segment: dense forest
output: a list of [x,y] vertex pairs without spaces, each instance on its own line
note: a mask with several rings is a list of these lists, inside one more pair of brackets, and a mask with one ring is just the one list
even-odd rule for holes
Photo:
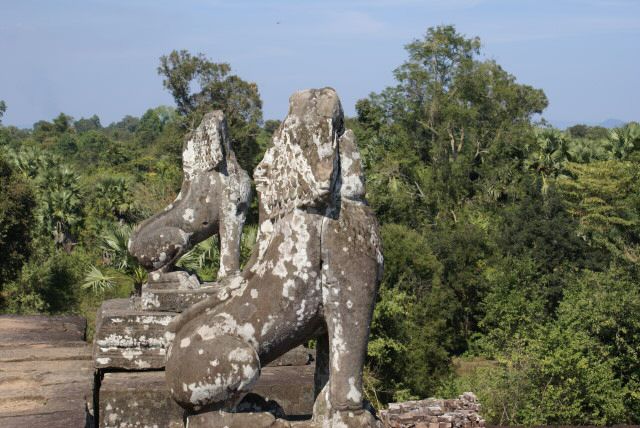
[[[386,267],[372,326],[365,385],[368,398],[376,405],[417,397],[448,396],[472,390],[480,397],[487,420],[497,424],[591,424],[640,423],[640,125],[633,123],[614,129],[577,125],[560,132],[541,119],[548,102],[543,91],[520,83],[495,61],[482,59],[480,40],[459,34],[453,26],[434,27],[406,46],[407,60],[393,71],[396,83],[357,102],[357,115],[346,122],[356,133],[367,173],[367,197],[381,224]],[[187,51],[175,51],[161,58],[158,71],[177,106],[150,108],[141,118],[128,116],[105,127],[97,116],[75,119],[62,113],[50,121],[37,121],[30,130],[0,125],[0,310],[5,313],[79,313],[92,320],[102,299],[128,296],[145,281],[146,274],[127,253],[126,243],[134,225],[172,202],[181,184],[181,147],[185,137],[208,109],[221,108],[227,114],[234,149],[243,167],[252,172],[280,122],[263,119],[259,87],[232,73],[230,66]],[[209,238],[183,257],[179,265],[206,280],[216,279],[218,242]],[[255,240],[257,216],[255,202],[242,241],[245,261]],[[0,101],[0,117],[10,106]]]

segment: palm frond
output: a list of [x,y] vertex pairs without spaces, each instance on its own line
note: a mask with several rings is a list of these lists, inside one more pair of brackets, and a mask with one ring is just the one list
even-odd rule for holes
[[116,277],[106,275],[100,270],[94,266],[90,266],[85,275],[84,281],[81,285],[81,289],[91,289],[96,294],[101,293],[105,291],[114,287],[116,283]]
[[213,236],[195,245],[189,252],[184,254],[176,264],[178,266],[190,270],[202,269],[204,267],[218,265],[220,253],[218,243],[217,236]]

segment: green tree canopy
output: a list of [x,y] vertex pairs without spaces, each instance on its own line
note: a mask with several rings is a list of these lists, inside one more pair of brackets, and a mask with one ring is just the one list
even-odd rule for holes
[[[357,103],[358,120],[363,128],[360,136],[369,141],[364,154],[377,165],[373,170],[375,175],[378,167],[388,171],[383,181],[397,190],[378,195],[377,189],[373,189],[370,196],[375,207],[378,198],[384,202],[393,194],[404,194],[416,202],[414,209],[430,213],[434,216],[455,218],[461,205],[479,191],[494,199],[503,198],[508,190],[508,184],[525,155],[532,127],[531,120],[547,106],[547,99],[543,91],[516,82],[515,78],[494,61],[479,59],[480,41],[476,38],[468,38],[458,33],[453,26],[442,26],[429,29],[423,38],[415,40],[405,47],[410,58],[394,71],[398,84]],[[402,165],[392,160],[397,155],[407,167],[389,170],[388,165]]]
[[98,130],[102,128],[100,120],[98,116],[94,114],[94,115],[88,118],[82,118],[74,122],[73,126],[78,133],[82,133],[91,130]]
[[174,51],[161,57],[158,72],[163,78],[163,85],[173,95],[179,113],[186,117],[186,124],[193,129],[206,111],[217,109],[224,110],[234,150],[242,166],[251,172],[256,162],[255,158],[260,149],[256,141],[262,119],[262,104],[257,85],[232,74],[230,65],[226,63],[214,63],[202,54],[193,55],[186,50]]
[[27,259],[31,251],[30,245],[34,220],[33,211],[36,205],[36,200],[33,190],[25,178],[6,160],[0,156],[0,255],[0,292],[3,283],[13,279],[19,271],[21,266]]

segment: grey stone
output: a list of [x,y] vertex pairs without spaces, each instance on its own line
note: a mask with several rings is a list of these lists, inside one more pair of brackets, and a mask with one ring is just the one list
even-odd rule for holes
[[129,299],[113,299],[104,302],[99,311],[96,320],[96,331],[94,337],[94,359],[96,369],[116,368],[121,369],[157,369],[164,368],[167,343],[164,335],[166,327],[176,314],[168,312],[154,312],[131,309]]
[[184,144],[182,157],[184,178],[180,192],[173,203],[141,224],[134,232],[129,242],[129,250],[148,271],[156,271],[150,275],[152,280],[159,281],[162,275],[170,271],[177,260],[194,245],[217,233],[220,237],[221,252],[219,278],[239,272],[239,259],[240,237],[251,197],[251,182],[247,173],[240,167],[230,146],[224,114],[220,111],[214,111],[205,115],[197,129],[193,132]]
[[432,398],[418,401],[409,401],[401,403],[390,403],[386,409],[380,411],[380,417],[385,428],[409,428],[423,426],[430,428],[451,427],[480,428],[484,426],[485,422],[479,414],[480,406],[474,394],[467,392],[455,399],[448,399],[444,400]]
[[221,291],[221,287],[217,286],[203,286],[197,289],[159,289],[143,287],[139,305],[141,310],[154,311],[181,312],[191,306],[205,299],[211,295],[216,294]]
[[86,330],[86,320],[78,316],[56,316],[36,315],[32,316],[10,315],[0,315],[0,343],[9,343],[16,345],[25,343],[46,343],[78,341],[84,341]]
[[8,428],[16,428],[45,426],[55,428],[92,426],[93,370],[91,358],[91,349],[84,340],[86,322],[79,317],[58,316],[54,317],[42,316],[0,316],[0,426]]
[[259,428],[276,427],[276,419],[272,414],[265,412],[254,413],[250,412],[246,413],[231,413],[220,411],[216,411],[203,414],[188,416],[188,426],[191,428],[205,428],[216,427],[239,428],[247,428],[245,427]]
[[190,275],[184,271],[173,271],[171,272],[153,272],[149,275],[147,284],[145,284],[145,288],[152,290],[168,290],[166,289],[175,290],[191,290],[200,288],[201,285],[198,279],[195,275]]
[[106,373],[102,380],[99,394],[100,408],[99,415],[100,427],[152,427],[183,428],[183,409],[172,400],[166,388],[163,372],[129,372],[127,373]]
[[364,183],[360,159],[353,132],[345,130],[342,108],[336,92],[330,88],[296,92],[290,99],[289,113],[274,136],[273,143],[256,169],[254,177],[259,199],[259,233],[252,256],[227,299],[207,298],[183,312],[168,326],[167,381],[177,402],[190,411],[216,408],[232,408],[243,394],[252,390],[262,367],[310,338],[318,337],[316,387],[323,405],[314,410],[314,420],[319,423],[354,426],[374,426],[378,423],[371,414],[362,410],[362,368],[365,357],[371,317],[382,268],[382,256],[377,220],[364,199]]
[[260,377],[251,392],[261,396],[268,400],[273,400],[282,408],[286,415],[291,416],[310,416],[312,412],[315,397],[312,388],[314,372],[314,366],[310,365],[304,366],[269,366],[262,369]]
[[[143,423],[147,426],[172,427],[183,427],[182,423],[184,410],[173,400],[165,382],[164,371],[147,371],[143,372],[121,372],[105,373],[100,390],[100,427],[136,426],[136,423]],[[287,415],[298,417],[311,414],[313,403],[313,392],[310,386],[313,379],[313,366],[304,367],[268,367],[263,369],[261,377],[256,384],[253,393],[272,401]]]
[[[168,343],[165,334],[166,327],[178,312],[152,311],[133,308],[130,299],[112,299],[104,302],[98,312],[96,320],[96,331],[94,337],[93,357],[96,369],[116,369],[133,370],[164,369],[166,352]],[[223,289],[217,285],[194,290],[155,290],[158,301],[162,303],[166,311],[171,304],[179,311],[190,301],[198,301],[219,292]],[[274,361],[269,365],[305,365],[310,363],[314,353],[310,350],[301,346],[293,349]]]
[[299,346],[292,349],[283,355],[274,360],[267,365],[269,366],[298,366],[309,365],[314,361],[315,357],[315,352],[303,346]]

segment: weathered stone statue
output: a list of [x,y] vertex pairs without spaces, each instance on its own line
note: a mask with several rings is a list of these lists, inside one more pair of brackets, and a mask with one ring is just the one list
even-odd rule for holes
[[240,167],[230,146],[224,114],[220,111],[214,111],[205,115],[201,123],[183,146],[183,167],[184,177],[181,190],[174,202],[163,211],[144,221],[133,234],[129,242],[129,252],[149,271],[169,272],[182,255],[194,245],[206,239],[214,234],[219,232],[221,256],[218,277],[222,278],[239,272],[239,258],[240,238],[251,196],[251,181],[247,173]]
[[260,368],[297,345],[317,337],[316,390],[318,394],[314,408],[314,421],[323,426],[358,427],[375,426],[375,418],[362,407],[362,369],[366,351],[371,317],[382,269],[382,257],[377,223],[373,213],[364,200],[364,183],[360,159],[353,132],[344,129],[342,108],[336,92],[329,88],[297,92],[291,96],[288,115],[274,136],[273,143],[256,169],[254,177],[259,198],[259,236],[252,257],[240,276],[229,279],[225,291],[198,303],[179,315],[168,327],[167,337],[171,342],[167,355],[166,379],[175,400],[191,412],[204,412],[217,409],[231,409],[251,388],[260,375]]

